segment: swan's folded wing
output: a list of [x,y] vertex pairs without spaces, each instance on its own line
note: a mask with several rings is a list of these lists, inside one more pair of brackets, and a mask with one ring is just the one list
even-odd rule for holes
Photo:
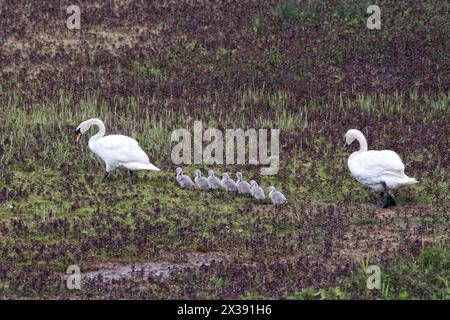
[[355,176],[364,177],[375,177],[380,176],[384,174],[389,173],[397,175],[403,175],[404,169],[405,168],[399,156],[394,152],[389,150],[385,150],[379,151],[372,150],[370,151],[361,153],[354,157],[353,172]]
[[107,136],[100,139],[96,142],[97,146],[96,147],[97,150],[104,155],[109,159],[113,160],[118,163],[125,163],[134,162],[145,163],[149,163],[149,159],[147,155],[140,147],[137,141],[131,138],[126,136],[116,135],[110,135],[112,136]]
[[106,150],[111,150],[111,151],[119,149],[125,146],[138,146],[138,142],[135,140],[133,138],[121,135],[109,135],[101,138],[96,141],[96,144],[102,148]]
[[389,175],[399,178],[409,178],[405,175],[404,171],[392,170],[388,170],[384,172],[384,175]]
[[121,149],[120,156],[120,161],[125,162],[123,163],[132,162],[137,162],[145,164],[150,163],[148,155],[141,149],[139,145],[136,145],[132,146],[125,146]]

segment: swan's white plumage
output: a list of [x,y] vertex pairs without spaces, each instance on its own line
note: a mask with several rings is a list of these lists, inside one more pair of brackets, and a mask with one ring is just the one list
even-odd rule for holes
[[91,119],[84,122],[78,127],[81,133],[83,133],[89,129],[93,124],[99,127],[99,132],[89,139],[89,146],[90,150],[101,158],[105,162],[106,170],[108,173],[118,167],[122,167],[131,171],[144,170],[161,171],[157,167],[150,163],[149,158],[145,152],[140,147],[137,141],[130,137],[121,135],[113,135],[103,136],[105,131],[104,124],[98,119]]
[[377,192],[383,192],[382,182],[386,183],[387,189],[395,189],[402,186],[418,183],[418,180],[409,177],[404,173],[405,167],[398,154],[390,150],[371,150],[367,151],[367,143],[362,133],[356,129],[351,129],[345,135],[347,143],[349,144],[356,139],[360,142],[361,148],[359,151],[353,153],[348,159],[348,167],[353,177],[361,183]]
[[123,167],[131,171],[142,170],[147,170],[160,171],[157,167],[151,164],[147,155],[140,147],[137,141],[129,137],[121,135],[110,135],[94,140],[91,144],[91,140],[89,143],[89,149],[104,160],[108,172],[118,167]]

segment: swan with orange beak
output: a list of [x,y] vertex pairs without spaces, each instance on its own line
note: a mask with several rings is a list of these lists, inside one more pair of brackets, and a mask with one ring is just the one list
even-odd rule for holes
[[140,147],[137,141],[128,136],[120,135],[109,135],[105,136],[105,126],[101,120],[94,118],[82,122],[77,128],[75,134],[75,140],[78,144],[82,135],[89,130],[92,126],[96,126],[98,129],[98,133],[91,137],[88,144],[91,151],[98,156],[104,161],[106,169],[104,180],[105,180],[110,172],[116,168],[126,168],[129,172],[129,182],[131,186],[133,182],[133,172],[141,170],[161,171],[157,167],[150,163],[149,158],[145,152]]

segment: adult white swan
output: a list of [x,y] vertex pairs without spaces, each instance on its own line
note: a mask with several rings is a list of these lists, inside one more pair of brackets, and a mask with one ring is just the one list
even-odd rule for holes
[[345,143],[349,145],[356,139],[360,145],[360,150],[352,153],[348,159],[348,166],[351,173],[354,178],[364,185],[380,193],[383,200],[383,208],[396,205],[395,200],[389,195],[388,191],[402,186],[414,184],[418,182],[416,179],[408,177],[404,172],[405,167],[398,154],[390,150],[368,150],[367,142],[363,134],[358,130],[350,128],[344,136]]
[[95,126],[98,128],[98,132],[89,139],[89,149],[98,156],[105,162],[106,170],[104,177],[105,180],[109,173],[117,167],[123,167],[129,171],[129,180],[130,186],[133,182],[133,171],[144,170],[161,171],[157,167],[150,163],[147,155],[140,147],[137,141],[127,136],[119,135],[111,135],[105,136],[105,127],[103,122],[98,119],[94,118],[85,121],[80,124],[76,130],[76,142],[79,142],[82,134],[89,130],[91,126]]

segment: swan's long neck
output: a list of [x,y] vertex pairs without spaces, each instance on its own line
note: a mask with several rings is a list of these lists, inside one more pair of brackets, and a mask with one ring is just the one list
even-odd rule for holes
[[105,127],[102,121],[94,118],[95,119],[92,119],[88,120],[87,125],[89,129],[91,126],[95,126],[98,128],[98,132],[93,136],[89,139],[89,148],[92,150],[96,149],[95,148],[95,143],[97,140],[105,135]]
[[354,156],[355,156],[361,153],[366,152],[368,151],[368,147],[366,138],[364,136],[361,132],[357,132],[355,135],[355,139],[359,142],[360,146],[360,147],[359,151],[353,152],[348,159],[349,162]]
[[364,136],[361,132],[358,132],[356,135],[356,139],[359,143],[360,144],[360,148],[358,152],[359,153],[363,152],[367,152],[368,151],[368,147],[366,138]]
[[104,136],[106,131],[105,126],[101,120],[97,119],[90,119],[87,124],[89,128],[94,125],[95,126],[99,129],[97,133],[89,139],[89,143],[91,143]]

